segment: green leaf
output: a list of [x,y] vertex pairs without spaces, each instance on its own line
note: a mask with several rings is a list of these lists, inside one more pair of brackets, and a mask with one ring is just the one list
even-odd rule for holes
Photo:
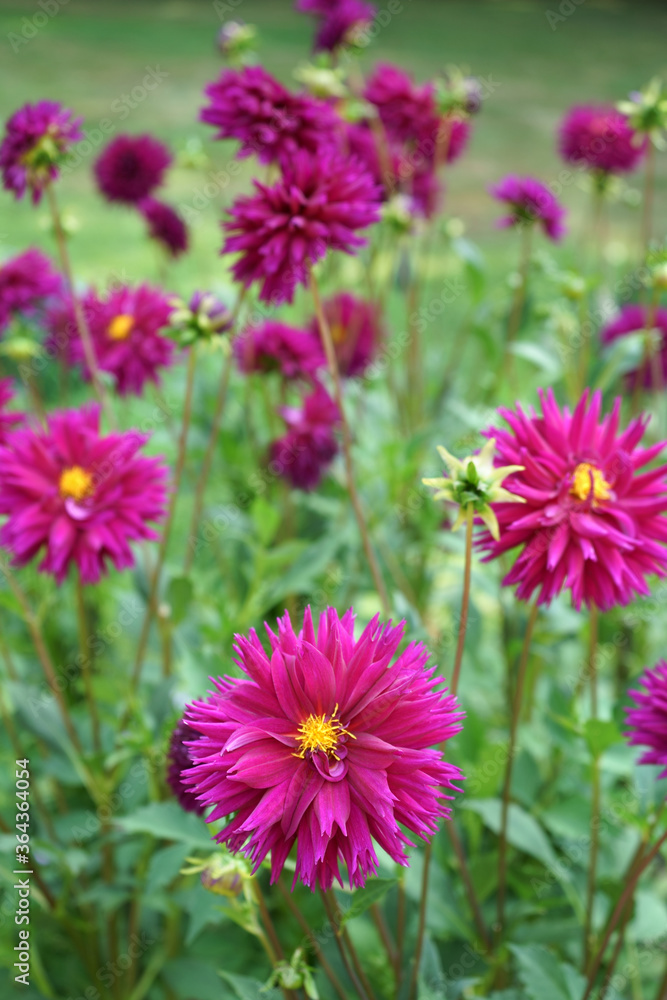
[[570,965],[561,961],[543,946],[537,945],[516,946],[510,945],[519,965],[519,976],[528,996],[532,1000],[581,1000],[586,983],[585,978]]
[[598,757],[613,745],[622,742],[622,735],[615,722],[596,719],[588,719],[584,726],[584,735],[588,746],[593,756]]
[[[545,833],[535,818],[518,805],[511,803],[508,812],[507,835],[508,842],[518,849],[536,858],[550,867],[558,866],[558,859]],[[502,804],[500,799],[493,799],[465,801],[460,805],[480,815],[485,825],[495,833],[499,834],[501,827]]]
[[191,603],[194,591],[192,582],[187,576],[177,576],[170,579],[167,591],[167,600],[171,608],[171,619],[174,624],[179,624],[185,617]]
[[184,812],[176,802],[156,802],[143,807],[128,816],[118,818],[114,821],[116,826],[128,833],[148,833],[159,839],[178,841],[192,846],[213,851],[214,845],[204,821],[193,814]]
[[358,916],[374,904],[380,901],[393,886],[397,885],[399,879],[393,878],[371,878],[363,889],[358,889],[354,892],[352,904],[345,912],[341,921],[341,925]]
[[220,971],[221,977],[230,985],[236,996],[241,1000],[282,1000],[283,995],[281,991],[277,989],[268,988],[259,981],[246,976],[237,975],[224,971]]
[[218,972],[215,966],[200,957],[196,959],[190,958],[179,958],[171,959],[164,967],[162,975],[176,995],[180,997],[187,997],[191,1000],[223,1000],[224,996],[230,996],[227,992],[222,994]]
[[178,875],[190,850],[189,845],[179,842],[157,851],[151,858],[147,873],[145,886],[143,892],[148,896],[165,887]]

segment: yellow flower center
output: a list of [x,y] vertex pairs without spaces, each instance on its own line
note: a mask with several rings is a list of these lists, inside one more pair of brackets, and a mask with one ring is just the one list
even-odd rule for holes
[[66,498],[71,498],[79,502],[86,498],[92,492],[93,484],[93,476],[80,466],[73,466],[63,471],[60,476],[59,485],[59,489],[61,497]]
[[593,502],[607,500],[611,497],[610,486],[599,469],[587,462],[583,462],[578,464],[574,471],[570,494],[585,502],[593,493]]
[[334,344],[340,344],[345,342],[346,338],[346,328],[341,322],[333,322],[330,327],[331,336]]
[[336,705],[332,714],[328,716],[326,714],[318,715],[311,714],[306,720],[299,725],[296,737],[300,742],[300,749],[294,756],[304,758],[307,752],[323,751],[338,760],[337,751],[339,739],[343,734],[355,739],[354,735],[343,728],[340,720],[336,718],[338,711],[338,705]]
[[134,324],[134,317],[129,314],[120,314],[113,318],[108,327],[107,332],[110,339],[117,341],[123,340],[127,338],[131,332]]

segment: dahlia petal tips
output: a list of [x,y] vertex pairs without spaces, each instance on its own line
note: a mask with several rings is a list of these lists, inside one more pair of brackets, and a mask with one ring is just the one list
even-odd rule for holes
[[629,692],[635,704],[626,709],[627,738],[630,745],[637,745],[647,747],[638,763],[659,765],[663,769],[658,777],[663,778],[667,776],[667,662],[660,660],[653,669],[647,669],[640,679],[641,688]]
[[206,807],[199,803],[193,793],[183,782],[181,776],[182,771],[191,766],[192,760],[186,742],[198,738],[198,734],[187,725],[184,719],[180,719],[172,732],[170,739],[168,753],[167,782],[175,796],[184,810],[202,816]]
[[256,870],[270,853],[272,883],[277,880],[292,849],[296,847],[295,882],[328,890],[336,879],[342,886],[340,863],[346,865],[350,887],[360,887],[378,870],[375,842],[398,864],[408,865],[405,847],[412,846],[406,830],[425,840],[436,833],[438,820],[450,818],[450,802],[463,775],[435,749],[460,731],[463,717],[454,696],[444,691],[434,667],[427,667],[428,651],[420,643],[411,643],[399,654],[405,626],[372,620],[357,640],[354,636],[354,615],[351,610],[341,617],[330,607],[315,626],[308,607],[301,632],[295,633],[288,614],[278,621],[277,633],[266,626],[272,653],[266,654],[254,630],[248,637],[236,636],[236,662],[245,676],[218,678],[208,699],[192,703],[185,712],[188,725],[201,736],[187,745],[194,764],[182,772],[182,779],[203,806],[213,806],[208,820],[228,819],[215,840],[248,857]]
[[505,203],[511,210],[509,215],[500,220],[499,225],[503,227],[512,227],[539,223],[547,237],[557,242],[566,232],[562,221],[566,211],[559,203],[550,190],[534,178],[509,175],[489,190],[496,199]]
[[14,392],[11,379],[7,378],[5,379],[0,379],[0,445],[5,444],[12,429],[13,429],[24,420],[24,414],[17,411],[11,412],[7,410],[7,405],[14,399]]
[[5,127],[5,134],[0,145],[0,169],[5,189],[13,192],[17,199],[22,198],[26,191],[30,191],[34,205],[39,203],[46,186],[57,178],[60,166],[67,155],[73,142],[83,138],[80,127],[82,119],[73,117],[73,113],[58,103],[49,101],[40,101],[34,104],[26,104],[15,112],[8,120]]

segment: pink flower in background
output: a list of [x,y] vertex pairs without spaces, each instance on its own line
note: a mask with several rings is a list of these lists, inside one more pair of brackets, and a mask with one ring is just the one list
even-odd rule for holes
[[158,187],[162,184],[165,172],[172,162],[172,156],[165,145],[150,135],[120,135],[107,145],[93,166],[99,190],[109,201],[135,204],[148,197]]
[[647,141],[634,132],[626,117],[612,106],[603,105],[597,106],[574,106],[569,110],[560,126],[559,140],[561,155],[565,161],[584,166],[606,174],[613,174],[629,172],[635,169],[646,151]]
[[626,722],[628,729],[627,735],[630,745],[644,746],[648,748],[640,758],[639,763],[655,764],[662,768],[659,778],[667,777],[667,662],[660,660],[654,668],[645,670],[639,681],[642,689],[628,691],[635,704],[625,709],[627,715]]
[[334,51],[340,47],[354,41],[356,33],[362,31],[372,22],[377,12],[377,7],[362,0],[339,0],[324,16],[317,30],[314,47],[316,51]]
[[[372,360],[383,337],[379,312],[376,306],[344,291],[327,300],[322,305],[331,333],[340,372],[343,376],[350,377],[363,375]],[[312,338],[320,343],[320,331],[317,319],[313,318],[311,325]],[[324,362],[323,347],[321,347],[322,354]]]
[[59,273],[55,271],[49,259],[40,251],[32,248],[0,264],[0,333],[8,325],[12,317],[19,314],[31,316],[62,291],[63,282]]
[[667,309],[663,308],[652,309],[650,318],[648,308],[637,304],[632,304],[624,307],[618,316],[601,330],[601,339],[604,344],[609,344],[626,335],[646,330],[649,320],[651,329],[657,331],[659,340],[656,345],[656,353],[636,370],[628,373],[627,378],[631,386],[635,385],[642,371],[642,384],[648,388],[662,390],[667,386]]
[[186,811],[201,815],[205,813],[206,807],[198,802],[194,794],[184,783],[181,776],[183,771],[192,766],[192,760],[186,742],[192,740],[196,740],[201,735],[188,726],[185,719],[180,719],[173,731],[170,740],[168,754],[167,782],[182,808]]
[[15,112],[8,120],[5,127],[5,134],[0,145],[0,169],[5,190],[12,191],[19,200],[29,189],[34,204],[39,203],[46,186],[58,176],[60,164],[67,155],[73,142],[82,138],[81,125],[82,119],[73,117],[73,113],[58,103],[49,101],[40,101],[34,104],[26,104]]
[[217,139],[235,139],[241,142],[239,156],[246,157],[255,154],[262,163],[276,162],[287,167],[298,150],[314,154],[333,147],[340,120],[331,106],[308,95],[294,95],[260,66],[248,66],[241,69],[229,69],[224,71],[219,80],[209,85],[205,92],[211,103],[201,111],[201,120],[215,127]]
[[449,802],[462,774],[434,748],[460,731],[463,716],[454,697],[445,693],[424,645],[412,643],[399,655],[405,627],[373,619],[355,641],[353,611],[340,618],[332,607],[322,614],[316,629],[308,607],[301,632],[295,633],[288,614],[278,621],[277,634],[266,626],[272,651],[266,654],[254,630],[246,637],[236,636],[235,661],[246,676],[218,678],[208,700],[193,703],[186,711],[187,723],[202,736],[188,746],[194,764],[182,777],[200,803],[215,806],[208,819],[228,821],[215,840],[251,858],[255,872],[270,852],[272,883],[277,880],[293,847],[297,846],[295,879],[312,888],[329,889],[335,879],[341,883],[340,864],[346,865],[351,887],[360,887],[379,870],[374,841],[398,864],[408,866],[405,847],[412,844],[405,830],[425,839],[436,834],[439,819],[451,817]]
[[334,154],[323,157],[314,157],[302,152],[295,155],[278,182],[270,187],[255,181],[256,194],[239,198],[230,209],[230,220],[223,225],[228,234],[222,253],[240,253],[232,269],[235,278],[247,287],[256,281],[261,283],[259,299],[276,304],[293,301],[295,286],[307,283],[309,266],[324,257],[330,248],[351,253],[366,242],[357,233],[378,220],[380,191],[369,176],[356,161]]
[[384,63],[377,66],[368,81],[364,93],[364,98],[376,107],[379,115],[390,141],[401,143],[435,138],[440,125],[440,118],[436,109],[433,84],[428,83],[421,86],[417,85],[407,73],[395,66]]
[[130,542],[158,537],[149,524],[162,520],[165,514],[168,471],[157,458],[147,458],[138,453],[149,437],[133,431],[99,436],[99,407],[92,406],[49,414],[47,428],[25,426],[13,432],[5,445],[0,447],[0,514],[8,516],[0,531],[0,543],[12,553],[14,565],[25,565],[41,554],[40,571],[52,574],[61,584],[72,564],[77,566],[84,583],[96,583],[107,570],[109,561],[120,571],[135,564]]
[[501,219],[498,225],[502,227],[511,227],[539,223],[547,237],[556,242],[566,233],[563,221],[565,211],[548,188],[534,178],[509,175],[490,189],[490,193],[497,199],[510,207],[511,213]]
[[188,232],[185,222],[174,208],[154,198],[145,198],[137,205],[147,223],[150,237],[158,242],[172,258],[178,257],[188,250]]
[[338,452],[338,443],[335,432],[341,420],[338,406],[321,385],[317,384],[313,392],[305,398],[302,408],[282,407],[281,414],[288,428],[287,433],[270,446],[270,468],[289,481],[293,487],[309,492],[317,487],[330,464]]
[[526,502],[492,504],[500,526],[500,539],[496,543],[487,532],[478,541],[490,560],[514,549],[519,549],[514,565],[502,583],[517,586],[517,597],[528,601],[535,592],[539,604],[548,603],[564,589],[570,589],[575,608],[595,606],[602,610],[629,603],[636,595],[649,595],[648,575],[667,575],[667,465],[643,471],[663,452],[664,441],[647,447],[639,447],[649,419],[643,416],[631,421],[626,430],[619,432],[621,402],[618,398],[610,415],[600,418],[602,394],[585,392],[573,413],[558,406],[551,390],[540,393],[542,412],[500,409],[510,429],[491,428],[485,435],[497,441],[496,466],[520,464],[525,470],[509,477],[503,485]]
[[25,414],[18,412],[8,412],[7,407],[14,397],[14,392],[12,380],[8,379],[0,379],[0,445],[6,444],[10,432],[25,419]]
[[309,331],[290,326],[277,320],[268,320],[263,323],[244,332],[234,340],[234,353],[240,369],[246,373],[257,372],[280,371],[285,379],[311,379],[318,368],[326,363],[317,338],[313,337]]

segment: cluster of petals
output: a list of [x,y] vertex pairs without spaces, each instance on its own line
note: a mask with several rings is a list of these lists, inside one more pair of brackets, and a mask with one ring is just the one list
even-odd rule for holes
[[639,762],[661,766],[660,778],[667,776],[667,662],[660,660],[653,669],[647,669],[640,678],[640,688],[628,692],[635,705],[626,708],[626,721],[629,744],[647,747]]
[[288,429],[286,434],[272,443],[270,450],[270,470],[288,480],[295,488],[309,492],[318,486],[325,472],[338,452],[339,448],[335,431],[340,421],[340,413],[337,405],[320,383],[316,383],[314,390],[304,399],[301,407],[283,407],[280,411]]
[[60,162],[66,157],[72,144],[82,138],[81,119],[74,118],[71,111],[54,102],[44,100],[33,104],[28,103],[16,111],[8,120],[5,127],[5,134],[0,145],[0,169],[5,189],[13,192],[17,198],[22,198],[27,189],[31,192],[33,204],[39,203],[46,186],[58,176]]
[[169,205],[155,198],[145,198],[139,203],[138,207],[147,224],[149,236],[161,245],[171,257],[176,258],[187,251],[189,242],[187,228],[183,219],[177,211]]
[[352,610],[339,617],[335,609],[326,609],[315,627],[308,607],[302,629],[296,633],[287,614],[278,621],[277,633],[267,627],[271,651],[268,655],[255,632],[236,638],[235,659],[244,676],[218,678],[208,699],[193,703],[186,711],[186,721],[199,737],[188,746],[194,764],[182,776],[201,804],[213,807],[208,820],[228,820],[216,839],[234,852],[242,851],[257,869],[270,852],[272,882],[279,876],[292,849],[296,846],[294,881],[325,889],[341,879],[340,864],[345,863],[351,887],[360,887],[379,869],[375,843],[398,864],[407,865],[408,830],[425,840],[435,834],[439,819],[450,817],[450,804],[460,773],[434,748],[460,731],[462,715],[453,696],[445,693],[424,645],[412,642],[399,654],[405,627],[373,619],[355,641]]
[[648,421],[644,415],[631,421],[626,430],[619,430],[621,399],[617,399],[611,412],[601,418],[601,394],[585,392],[572,414],[567,408],[560,409],[551,391],[540,393],[542,412],[503,409],[499,411],[510,428],[491,428],[486,435],[497,439],[496,465],[520,465],[524,469],[509,476],[504,485],[525,502],[493,504],[501,534],[497,542],[487,532],[478,540],[488,560],[517,549],[516,561],[504,580],[504,585],[517,585],[517,596],[528,601],[536,592],[538,604],[548,603],[564,589],[570,589],[575,608],[595,606],[602,610],[629,603],[636,595],[649,595],[647,576],[667,574],[667,465],[652,466],[666,443],[640,446]]
[[0,264],[0,333],[7,326],[12,318],[19,314],[31,316],[61,292],[63,283],[60,275],[54,269],[48,258],[34,247]]
[[606,174],[616,174],[630,172],[636,168],[646,151],[647,141],[634,131],[627,118],[612,106],[573,106],[560,125],[560,150],[564,160]]
[[14,397],[14,392],[11,379],[0,379],[0,445],[5,444],[9,434],[14,428],[24,420],[24,414],[17,412],[11,412],[7,410],[8,404],[10,404]]
[[165,171],[172,162],[171,154],[165,145],[148,134],[135,136],[124,134],[115,138],[107,145],[94,165],[94,170],[98,186],[101,192],[109,201],[136,204],[149,197],[162,183]]
[[661,390],[667,386],[667,308],[650,309],[637,303],[625,306],[616,318],[606,325],[601,331],[601,339],[604,344],[609,344],[627,335],[644,331],[657,331],[659,340],[655,354],[651,357],[636,370],[628,373],[628,380],[633,387],[639,377],[646,388]]
[[377,7],[362,0],[340,0],[331,6],[320,20],[315,38],[314,47],[316,51],[325,51],[334,52],[341,47],[356,40],[359,35],[373,20],[377,12]]
[[278,370],[285,379],[312,379],[316,371],[324,364],[324,359],[318,338],[309,331],[298,328],[276,320],[267,320],[259,325],[250,327],[234,340],[234,353],[239,369],[245,373],[262,373]]
[[53,575],[61,584],[71,565],[76,565],[84,583],[96,583],[105,572],[110,561],[119,571],[135,564],[130,542],[158,537],[150,524],[164,519],[168,471],[159,459],[138,454],[149,437],[133,431],[100,436],[98,407],[94,405],[75,410],[50,413],[46,428],[25,425],[13,431],[0,450],[0,513],[7,517],[0,531],[0,544],[11,552],[15,565],[25,565],[41,554],[40,570]]
[[492,195],[509,206],[510,214],[502,218],[497,225],[501,227],[511,227],[539,223],[547,237],[554,241],[559,240],[565,233],[563,222],[565,210],[547,187],[534,178],[508,175],[489,190]]

